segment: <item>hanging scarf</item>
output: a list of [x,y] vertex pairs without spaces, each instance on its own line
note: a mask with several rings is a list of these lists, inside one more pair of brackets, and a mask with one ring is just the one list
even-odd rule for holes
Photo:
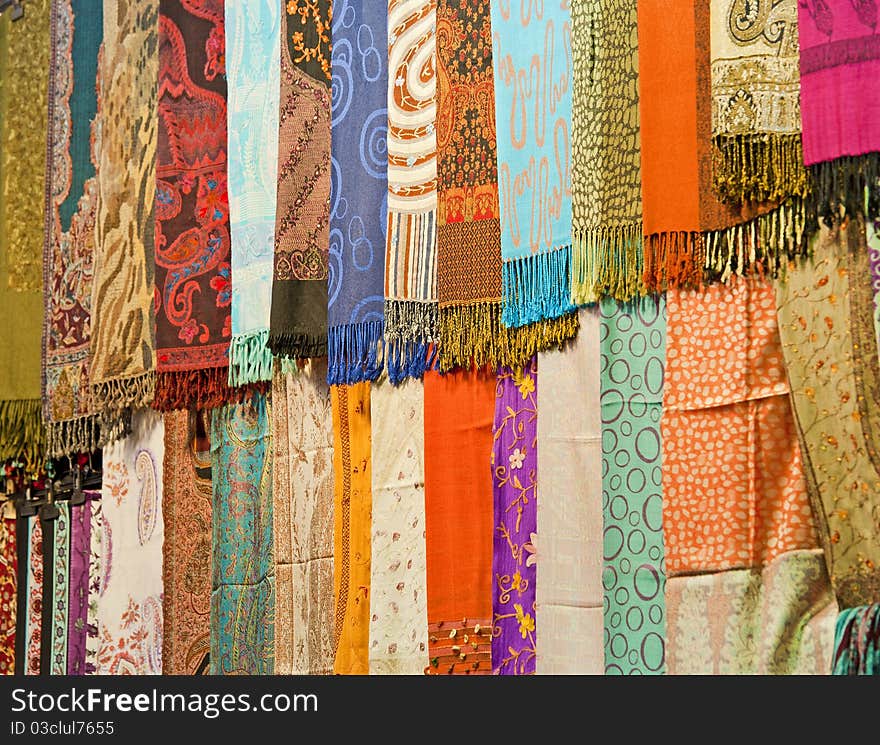
[[872,299],[864,223],[857,214],[842,225],[822,229],[813,240],[813,263],[793,264],[777,290],[779,326],[810,497],[827,561],[829,575],[841,609],[880,601],[880,537],[876,530],[876,486],[880,479],[876,434],[880,425],[880,368],[872,318]]
[[330,233],[330,250],[328,380],[329,384],[349,384],[377,378],[381,370],[380,348],[383,332],[383,297],[384,254],[387,213],[387,6],[383,0],[338,0],[333,12],[332,93],[332,159]]
[[533,359],[527,366],[513,370],[502,368],[497,375],[492,457],[494,517],[492,576],[493,584],[493,613],[492,658],[494,673],[504,675],[535,674],[537,647],[536,615],[538,458],[537,441],[537,359]]
[[63,0],[53,4],[51,36],[53,48],[49,80],[50,129],[46,178],[47,206],[44,248],[44,283],[45,311],[42,354],[43,376],[43,416],[46,424],[47,454],[52,457],[96,449],[98,439],[98,422],[88,385],[91,300],[94,267],[96,198],[95,164],[92,149],[92,125],[97,109],[97,97],[94,85],[103,30],[102,7],[83,0]]
[[162,511],[164,522],[163,565],[163,608],[162,667],[164,674],[191,675],[205,673],[209,651],[210,623],[212,515],[212,487],[210,451],[204,413],[177,411],[164,415],[165,441],[163,499]]
[[710,35],[709,4],[696,0],[675,4],[660,0],[646,0],[638,4],[639,64],[639,104],[640,108],[643,227],[645,238],[645,285],[649,290],[698,286],[709,280],[721,279],[751,271],[775,274],[786,257],[805,252],[804,211],[794,197],[777,207],[774,203],[748,204],[741,207],[721,204],[713,188]]
[[621,304],[608,298],[601,303],[601,404],[603,455],[603,491],[604,553],[603,578],[605,610],[605,674],[663,674],[666,627],[664,595],[665,586],[661,474],[662,449],[660,429],[664,373],[666,333],[666,304],[664,294]]
[[722,200],[739,204],[748,201],[780,200],[792,195],[807,196],[809,181],[803,163],[801,140],[798,29],[798,0],[750,3],[739,0],[712,0],[710,7],[711,34],[712,132],[715,189]]
[[125,434],[121,422],[128,409],[147,405],[153,400],[156,370],[154,295],[154,210],[156,195],[158,41],[158,0],[119,5],[115,0],[104,0],[104,26],[103,49],[98,70],[98,111],[96,128],[97,202],[89,370],[92,400],[101,413],[101,441],[108,442]]
[[[602,460],[600,406],[600,321],[597,306],[580,311],[580,329],[577,339],[562,352],[540,353],[537,358],[542,380],[537,393],[538,420],[537,424],[538,478],[543,493],[553,496],[538,503],[536,520],[539,527],[541,551],[540,580],[536,588],[535,624],[541,629],[541,640],[537,647],[536,670],[538,674],[576,674],[600,675],[604,672],[603,645],[602,532]],[[580,401],[577,407],[570,406],[573,400]]]
[[868,249],[871,278],[871,285],[873,297],[873,315],[874,327],[878,348],[880,348],[880,217],[866,222],[866,244]]
[[98,635],[98,605],[104,579],[103,567],[105,560],[105,548],[104,544],[105,536],[111,535],[105,529],[101,496],[100,492],[86,492],[86,498],[91,501],[89,560],[89,588],[86,633],[86,650],[84,670],[85,674],[95,674],[98,666],[98,652],[100,641]]
[[274,246],[274,264],[269,345],[275,355],[299,358],[318,357],[327,355],[327,279],[328,275],[331,126],[330,60],[332,0],[282,0],[283,11],[280,68],[281,89],[279,119],[278,178]]
[[89,594],[89,569],[91,534],[91,520],[93,497],[87,496],[84,504],[71,507],[70,530],[69,606],[67,636],[67,667],[64,675],[83,675],[85,671]]
[[371,391],[372,501],[369,654],[369,674],[421,675],[428,664],[424,475],[424,387],[421,381],[408,380],[396,390],[386,383],[374,386]]
[[572,298],[577,303],[595,302],[602,294],[624,300],[638,294],[642,286],[642,227],[639,112],[637,9],[637,0],[573,0],[572,5],[573,86],[572,149],[573,253]]
[[271,405],[267,395],[255,392],[242,403],[228,405],[213,411],[211,433],[211,458],[213,493],[212,584],[210,607],[210,674],[273,674],[274,648],[275,583],[273,558],[272,473]]
[[492,56],[492,33],[488,0],[437,0],[437,76],[438,228],[437,247],[440,338],[440,369],[445,372],[455,367],[514,366],[525,364],[537,351],[561,345],[577,333],[577,315],[571,314],[515,329],[502,325],[502,273]]
[[54,538],[52,546],[52,569],[53,579],[50,636],[50,675],[67,675],[69,607],[70,558],[70,503],[65,501],[57,504],[59,515],[54,521]]
[[155,256],[157,379],[154,407],[161,410],[218,406],[230,396],[227,384],[230,328],[231,280],[228,196],[226,189],[226,93],[223,2],[194,8],[178,0],[160,0],[159,33],[158,144],[155,218],[156,252]]
[[15,661],[16,621],[21,615],[17,613],[18,577],[18,566],[16,520],[13,512],[10,518],[4,509],[0,509],[0,675],[11,675],[15,673]]
[[389,58],[388,91],[388,222],[385,261],[385,324],[386,356],[389,379],[396,384],[408,376],[420,378],[436,361],[435,352],[428,346],[438,340],[437,317],[437,238],[436,29],[436,0],[388,0]]
[[370,599],[371,537],[371,435],[370,382],[364,382],[351,386],[335,386],[331,388],[334,440],[334,591],[335,605],[333,638],[334,642],[334,674],[367,674],[369,670],[368,650]]
[[231,270],[236,282],[232,288],[231,339],[229,357],[229,385],[236,386],[272,380],[272,355],[266,343],[269,334],[277,188],[280,70],[280,0],[225,0],[226,63],[228,90],[228,133],[227,168],[231,250]]
[[880,75],[880,38],[877,34],[878,13],[876,3],[871,0],[832,3],[815,0],[801,0],[798,4],[801,104],[803,124],[803,155],[813,180],[812,204],[819,216],[827,220],[838,216],[842,206],[849,215],[863,211],[863,190],[870,187],[871,197],[867,214],[870,220],[880,215],[880,101],[872,92]]
[[836,620],[833,664],[832,670],[834,675],[880,675],[880,602],[869,605],[845,609]]
[[42,623],[43,613],[43,582],[44,576],[42,523],[37,515],[27,519],[27,548],[25,592],[26,610],[22,625],[24,630],[24,652],[23,675],[39,675],[41,670]]
[[334,555],[334,518],[333,425],[330,389],[326,382],[327,360],[313,360],[301,372],[285,374],[276,369],[272,394],[272,420],[274,449],[273,472],[273,523],[276,588],[275,621],[275,674],[327,675],[333,673]]
[[433,371],[424,377],[426,574],[429,665],[425,672],[429,674],[492,674],[492,627],[493,485],[489,461],[492,451],[492,429],[495,395],[495,377],[482,372],[460,370],[442,376]]
[[0,316],[9,335],[6,352],[0,358],[0,462],[10,458],[23,458],[32,469],[41,465],[44,441],[40,399],[40,329],[43,319],[41,272],[43,238],[41,233],[45,212],[44,179],[46,171],[47,90],[50,53],[50,0],[37,0],[28,6],[26,19],[13,23],[9,12],[0,16]]
[[716,285],[694,291],[670,290],[667,295],[668,324],[667,357],[662,424],[663,458],[663,503],[666,570],[669,576],[765,566],[785,552],[819,547],[803,473],[803,463],[790,403],[789,388],[777,325],[774,289],[768,282],[735,278],[730,286]]
[[[569,136],[572,125],[572,34],[568,3],[539,5],[533,8],[531,3],[492,2],[493,55],[497,74],[494,89],[498,126],[497,155],[499,205],[501,214],[501,241],[503,300],[502,322],[509,326],[520,326],[571,312],[572,206],[571,158]],[[535,43],[523,43],[526,38]]]
[[671,675],[826,675],[830,669],[837,607],[820,550],[804,551],[784,552],[763,567],[669,577],[666,587],[667,624],[667,672]]
[[162,416],[150,409],[133,414],[130,435],[103,448],[102,504],[103,530],[100,559],[102,575],[97,610],[98,636],[97,673],[102,675],[133,674],[162,674],[163,589],[162,554],[164,534],[162,513],[164,430]]

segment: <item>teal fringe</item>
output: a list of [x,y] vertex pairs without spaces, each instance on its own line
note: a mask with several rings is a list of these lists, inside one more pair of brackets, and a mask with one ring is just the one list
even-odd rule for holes
[[835,638],[833,668],[833,675],[880,675],[880,602],[870,605],[844,609],[838,616],[835,629]]
[[373,321],[332,327],[328,331],[328,373],[327,380],[329,385],[349,385],[378,378],[383,368],[382,352],[383,348],[384,321]]
[[570,244],[556,250],[503,262],[502,269],[503,294],[502,305],[502,323],[508,327],[520,327],[543,320],[557,318],[571,311],[576,307],[571,300],[571,283],[572,249]]
[[273,357],[268,345],[269,329],[261,329],[260,330],[236,335],[231,339],[229,357],[229,385],[233,387],[241,386],[264,381],[271,381],[273,372]]

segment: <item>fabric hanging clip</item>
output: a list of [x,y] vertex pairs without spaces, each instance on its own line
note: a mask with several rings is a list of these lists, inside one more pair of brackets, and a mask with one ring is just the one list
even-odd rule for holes
[[79,506],[84,504],[86,500],[82,485],[82,474],[79,465],[77,464],[74,469],[74,485],[72,494],[69,501],[71,506]]
[[35,516],[37,513],[38,505],[33,502],[37,501],[33,497],[32,493],[33,489],[32,485],[30,485],[25,488],[23,501],[20,504],[18,510],[19,517],[25,518]]
[[47,489],[47,502],[39,508],[39,516],[42,521],[50,520],[54,520],[58,518],[60,513],[58,508],[54,501],[56,484],[53,480],[50,480]]

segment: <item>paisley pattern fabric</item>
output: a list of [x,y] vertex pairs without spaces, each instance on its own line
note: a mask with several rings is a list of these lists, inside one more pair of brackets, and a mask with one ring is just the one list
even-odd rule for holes
[[12,675],[15,671],[15,645],[17,620],[21,617],[17,608],[18,580],[18,566],[16,520],[13,512],[10,518],[4,504],[0,517],[0,675]]
[[395,383],[408,376],[420,378],[435,359],[429,358],[428,344],[437,341],[437,171],[436,14],[437,0],[388,0],[388,53],[389,65],[387,98],[389,127],[388,140],[388,220],[385,262],[385,321],[386,359],[389,378]]
[[833,674],[838,675],[880,675],[880,604],[875,603],[870,605],[846,609],[838,617],[835,629],[835,641],[833,663]]
[[820,550],[785,552],[763,567],[670,578],[667,582],[666,600],[668,621],[667,670],[669,674],[726,675],[827,675],[830,671],[837,609]]
[[209,654],[212,539],[212,480],[208,416],[203,412],[176,411],[164,415],[165,441],[163,499],[162,511],[164,523],[163,566],[163,616],[164,622],[162,659],[163,673],[174,675],[190,675],[205,673]]
[[13,22],[9,11],[0,16],[0,314],[6,327],[16,331],[8,353],[0,355],[0,460],[22,458],[36,470],[42,458],[44,442],[40,397],[40,331],[44,310],[41,292],[43,232],[46,199],[44,192],[47,153],[46,142],[48,101],[47,89],[50,54],[50,0],[35,0],[29,8],[27,22]]
[[880,419],[880,366],[872,318],[873,303],[863,221],[854,217],[842,226],[823,228],[814,240],[812,262],[791,266],[777,289],[779,327],[795,412],[810,499],[828,564],[828,572],[841,610],[880,601],[880,537],[876,529],[876,486],[880,481],[876,440]]
[[279,120],[278,175],[270,336],[268,341],[275,355],[298,358],[325,356],[327,351],[327,291],[329,236],[331,132],[330,52],[332,0],[293,0],[283,4],[280,71],[281,85]]
[[497,376],[492,459],[494,508],[492,660],[494,673],[504,675],[534,674],[536,668],[537,638],[536,616],[538,461],[537,438],[537,395],[538,379],[537,358],[526,366],[515,370],[500,369]]
[[47,435],[47,454],[55,458],[74,452],[93,450],[97,446],[98,430],[88,383],[92,283],[94,272],[96,198],[95,159],[92,146],[93,123],[97,110],[97,95],[94,85],[103,30],[103,6],[83,0],[62,0],[54,4],[51,22],[53,53],[49,84],[49,97],[51,113],[46,181],[48,196],[44,250],[44,314],[42,399]]
[[154,407],[164,409],[218,406],[229,396],[227,387],[232,283],[226,165],[227,158],[225,41],[223,0],[160,0],[159,30],[158,141],[155,228],[157,386]]
[[372,503],[369,652],[369,674],[422,674],[428,663],[424,472],[424,389],[421,381],[407,380],[396,390],[385,382],[371,388]]
[[224,0],[228,101],[227,184],[231,241],[231,268],[235,281],[232,289],[231,332],[229,384],[234,386],[272,380],[272,356],[267,344],[270,323],[272,271],[277,190],[280,70],[280,21],[281,3],[277,0]]
[[326,381],[326,360],[312,360],[304,370],[286,374],[277,369],[272,392],[272,421],[274,450],[273,473],[273,513],[274,555],[277,593],[275,611],[275,673],[323,675],[333,673],[334,531],[333,422],[330,389]]
[[211,458],[213,493],[212,582],[210,609],[210,674],[272,674],[274,670],[274,647],[275,583],[273,553],[272,453],[271,408],[269,397],[254,392],[242,403],[228,405],[212,412],[211,437]]
[[623,304],[606,298],[601,304],[600,347],[601,351],[602,489],[604,551],[603,564],[605,651],[605,674],[659,674],[665,672],[666,617],[664,595],[666,574],[663,535],[662,446],[660,426],[663,393],[666,340],[666,297],[660,294]]
[[164,427],[161,415],[148,409],[133,414],[131,434],[103,449],[102,507],[103,529],[100,558],[102,572],[97,610],[98,637],[97,674],[162,674],[163,593],[162,554],[164,527],[162,514],[164,449]]
[[[537,646],[536,669],[537,674],[602,674],[604,667],[602,564],[603,558],[602,473],[602,444],[600,406],[600,320],[598,307],[594,306],[580,311],[580,331],[576,340],[561,351],[538,354],[541,382],[537,392],[538,419],[537,423],[538,479],[543,493],[552,496],[538,502],[536,519],[539,527],[541,551],[540,581],[537,585],[535,623],[541,630],[541,641]],[[570,406],[573,399],[581,402],[575,407]]]
[[384,249],[386,242],[388,187],[387,131],[388,125],[387,96],[387,29],[388,7],[383,0],[335,0],[333,10],[332,39],[332,145],[330,231],[330,269],[328,309],[328,383],[349,384],[377,378],[381,370],[380,347],[383,334],[383,306]]
[[102,416],[102,440],[109,441],[124,434],[118,422],[127,408],[143,406],[152,401],[155,385],[156,356],[155,347],[154,275],[156,172],[158,118],[156,93],[158,77],[158,0],[119,5],[115,0],[104,0],[104,24],[103,47],[98,70],[98,117],[96,127],[97,196],[95,262],[92,301],[89,377],[93,399]]

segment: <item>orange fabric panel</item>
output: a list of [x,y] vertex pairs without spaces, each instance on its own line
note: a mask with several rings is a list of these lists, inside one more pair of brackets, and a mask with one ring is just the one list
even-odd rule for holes
[[427,373],[424,378],[426,547],[427,551],[427,607],[429,624],[475,620],[483,623],[492,617],[493,499],[490,459],[492,448],[492,430],[495,401],[495,376],[467,371],[458,370],[442,376],[435,372]]

